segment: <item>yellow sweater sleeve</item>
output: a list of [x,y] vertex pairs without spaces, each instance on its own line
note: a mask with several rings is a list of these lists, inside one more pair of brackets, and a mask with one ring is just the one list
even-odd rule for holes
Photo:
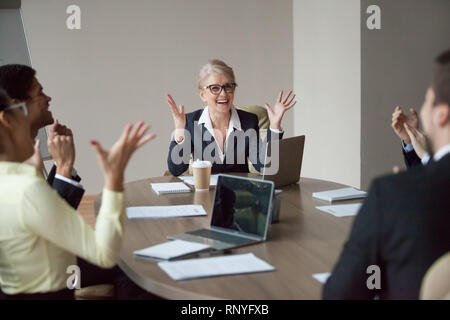
[[119,258],[123,234],[124,222],[124,201],[122,192],[115,192],[105,189],[103,190],[102,205],[97,219],[95,232],[90,226],[86,224],[82,217],[59,196],[56,191],[50,188],[42,178],[27,187],[23,195],[20,213],[22,222],[25,227],[57,246],[100,267],[109,268],[115,265]]

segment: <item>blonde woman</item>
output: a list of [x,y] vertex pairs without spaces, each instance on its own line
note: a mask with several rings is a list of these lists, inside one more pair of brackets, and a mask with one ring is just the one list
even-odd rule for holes
[[[233,104],[237,85],[233,69],[220,60],[211,60],[202,67],[198,76],[198,93],[206,107],[185,115],[184,105],[177,106],[172,96],[168,94],[168,101],[174,122],[174,131],[173,138],[170,144],[168,159],[168,168],[173,175],[178,176],[188,169],[191,153],[195,159],[212,161],[212,173],[229,172],[248,172],[248,161],[249,159],[258,171],[262,169],[265,143],[260,141],[258,119],[255,114],[236,109]],[[270,125],[266,139],[282,139],[281,122],[285,112],[297,104],[291,90],[284,98],[281,90],[274,106],[266,104]]]

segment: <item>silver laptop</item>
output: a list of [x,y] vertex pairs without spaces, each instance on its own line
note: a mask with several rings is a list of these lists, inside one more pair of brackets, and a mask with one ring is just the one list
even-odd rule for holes
[[181,234],[171,235],[167,237],[170,239],[179,239],[187,241],[209,244],[213,249],[222,250],[248,245],[266,240],[270,218],[274,186],[273,182],[256,179],[219,174],[216,186],[211,223],[209,228],[192,231]]
[[[276,188],[299,182],[300,177],[302,162],[305,140],[305,136],[303,135],[280,140],[270,141],[267,148],[265,161],[266,165],[263,170],[263,175],[262,179],[265,180],[273,181]],[[272,153],[277,152],[278,149],[278,156],[272,155]]]

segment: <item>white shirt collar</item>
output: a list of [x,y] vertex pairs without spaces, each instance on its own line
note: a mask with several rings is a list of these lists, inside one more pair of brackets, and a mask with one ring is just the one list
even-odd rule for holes
[[[229,130],[231,129],[230,128],[234,128],[238,130],[242,130],[241,127],[241,123],[236,108],[232,105],[231,111],[231,115],[229,124]],[[198,123],[200,124],[204,124],[206,128],[212,132],[212,125],[211,120],[209,115],[208,106],[206,106],[203,111],[199,119]]]
[[436,161],[438,161],[445,156],[450,153],[450,144],[448,144],[442,147],[434,154],[433,159]]
[[[232,132],[233,132],[233,128],[237,129],[242,131],[239,116],[234,106],[232,106],[231,111],[231,115],[224,145],[224,150],[218,149],[218,153],[221,160],[223,163],[228,143],[228,139]],[[214,138],[216,139],[212,125],[211,119],[209,115],[208,106],[206,106],[203,111],[199,119],[198,123],[199,125],[203,123],[205,127]]]

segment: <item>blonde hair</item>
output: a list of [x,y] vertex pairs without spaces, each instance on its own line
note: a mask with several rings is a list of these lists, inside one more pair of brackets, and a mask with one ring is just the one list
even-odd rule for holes
[[198,88],[201,89],[205,86],[204,80],[212,73],[222,74],[228,78],[230,82],[235,83],[235,76],[232,68],[230,67],[224,62],[220,60],[216,59],[211,59],[213,60],[209,60],[207,64],[206,64],[201,68],[197,78]]

